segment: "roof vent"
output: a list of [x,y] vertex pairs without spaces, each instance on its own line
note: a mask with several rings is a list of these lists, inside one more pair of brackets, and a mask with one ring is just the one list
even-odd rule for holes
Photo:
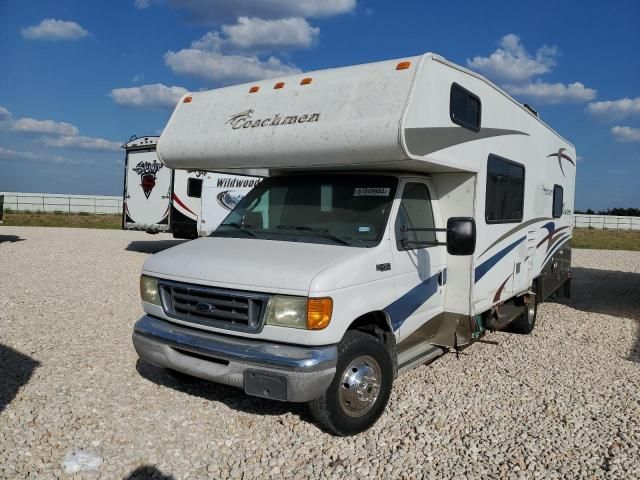
[[534,109],[531,105],[527,104],[523,104],[524,108],[528,110],[531,113],[537,118],[539,118],[539,114],[537,110]]

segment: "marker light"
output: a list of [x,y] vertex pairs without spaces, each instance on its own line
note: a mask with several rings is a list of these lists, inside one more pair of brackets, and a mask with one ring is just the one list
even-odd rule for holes
[[283,82],[278,82],[274,85],[274,89],[280,89],[284,87],[285,83]]
[[325,297],[323,298],[309,298],[307,304],[307,328],[310,330],[320,330],[326,328],[329,324],[331,320],[333,303],[331,297]]
[[253,86],[249,89],[249,93],[254,93],[258,92],[260,87],[258,86]]
[[396,70],[402,70],[410,68],[411,62],[409,61],[402,61],[404,62],[399,62],[396,67]]
[[192,97],[190,96],[186,96],[185,98],[184,96],[183,103],[191,103],[192,101]]
[[311,77],[306,77],[301,80],[300,85],[307,85],[313,82]]

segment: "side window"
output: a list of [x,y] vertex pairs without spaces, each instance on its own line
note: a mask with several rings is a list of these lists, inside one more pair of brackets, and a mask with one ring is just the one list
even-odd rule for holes
[[454,82],[451,87],[450,98],[450,117],[453,122],[465,128],[475,131],[479,131],[481,124],[481,103],[479,97],[473,94]]
[[[420,248],[416,245],[410,245],[418,242],[436,242],[435,232],[431,231],[403,231],[403,226],[408,229],[435,228],[430,196],[426,185],[421,183],[406,183],[403,193],[395,223],[395,229],[397,246],[398,250],[406,250],[414,248]],[[405,243],[401,242],[404,237]]]
[[198,178],[189,178],[187,186],[187,196],[194,198],[201,198],[203,180]]
[[559,185],[554,185],[553,196],[553,218],[561,218],[563,211],[563,187]]
[[525,171],[524,166],[494,155],[490,155],[488,161],[486,192],[485,219],[487,223],[517,223],[522,221],[524,200]]

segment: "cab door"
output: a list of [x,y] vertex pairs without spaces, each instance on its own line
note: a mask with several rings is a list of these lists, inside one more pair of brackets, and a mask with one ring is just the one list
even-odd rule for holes
[[392,325],[400,340],[404,339],[435,316],[443,311],[445,284],[446,286],[446,246],[427,245],[426,242],[444,241],[444,235],[423,229],[442,228],[437,201],[433,201],[432,190],[425,179],[406,179],[401,182],[398,206],[393,223],[392,250],[392,266],[397,300],[385,310],[390,318]]

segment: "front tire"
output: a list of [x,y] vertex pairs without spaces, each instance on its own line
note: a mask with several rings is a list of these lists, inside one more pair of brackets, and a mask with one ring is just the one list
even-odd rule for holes
[[309,402],[311,414],[320,426],[331,433],[342,436],[354,435],[371,427],[382,414],[389,400],[393,381],[393,362],[390,354],[381,341],[372,335],[356,330],[352,330],[347,332],[338,346],[338,361],[335,376],[327,391],[319,398]]

